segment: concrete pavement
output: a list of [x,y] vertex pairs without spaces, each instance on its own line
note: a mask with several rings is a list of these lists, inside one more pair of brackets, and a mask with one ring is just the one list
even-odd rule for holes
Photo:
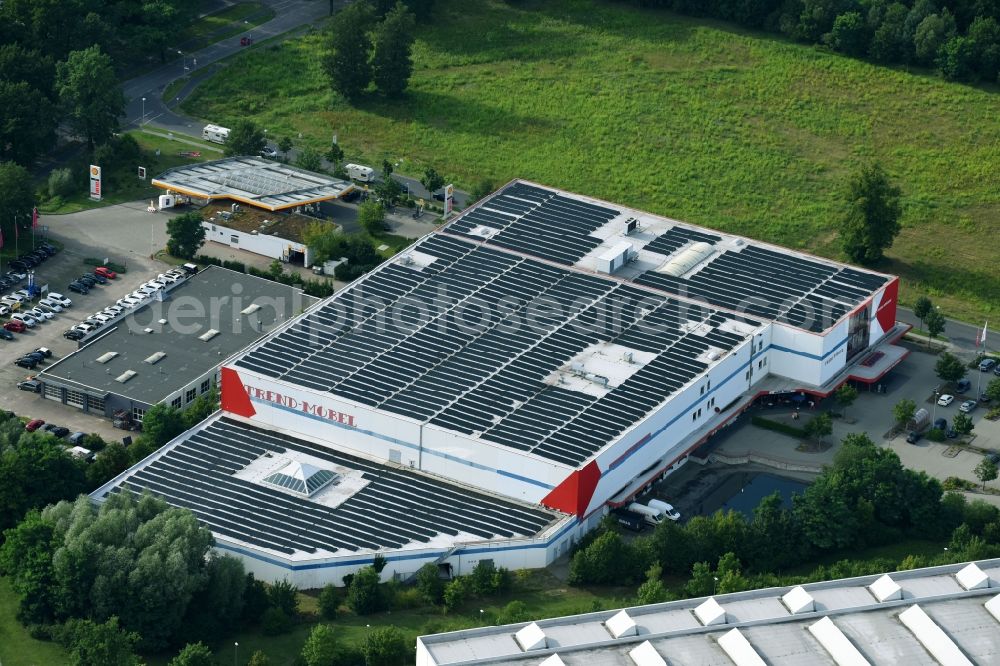
[[[951,319],[946,319],[946,326],[943,333],[957,349],[972,352],[977,348],[975,342],[977,335],[981,333],[984,323],[970,324]],[[986,349],[992,352],[1000,351],[1000,329],[1000,321],[997,321],[994,330],[988,330]],[[904,308],[897,308],[897,320],[918,327],[922,324],[911,310]]]

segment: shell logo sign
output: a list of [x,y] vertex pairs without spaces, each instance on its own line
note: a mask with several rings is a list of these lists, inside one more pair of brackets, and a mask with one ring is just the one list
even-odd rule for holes
[[91,165],[89,174],[90,180],[90,198],[97,201],[101,201],[101,166]]

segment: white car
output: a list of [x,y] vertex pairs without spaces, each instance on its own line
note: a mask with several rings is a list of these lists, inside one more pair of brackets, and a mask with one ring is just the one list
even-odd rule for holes
[[15,301],[19,303],[23,303],[26,299],[25,297],[17,293],[12,293],[4,297],[5,300]]
[[16,313],[11,316],[11,320],[21,321],[26,327],[31,328],[35,327],[38,322],[35,318],[30,315],[26,313]]
[[954,400],[954,395],[944,394],[939,397],[937,404],[940,406],[947,406],[951,404]]
[[96,326],[90,323],[84,322],[74,325],[70,330],[76,330],[80,331],[84,333],[89,333],[95,330]]
[[47,297],[47,299],[55,302],[64,308],[70,307],[72,305],[72,301],[68,298],[59,293],[53,292],[49,292]]
[[24,300],[27,301],[31,299],[31,294],[25,289],[14,291],[14,295],[19,296]]
[[39,301],[39,305],[44,306],[48,308],[52,311],[57,313],[62,312],[63,306],[55,300],[50,298],[44,298]]
[[124,298],[117,301],[117,303],[120,307],[131,309],[138,305],[141,301],[139,299],[129,296]]
[[681,514],[670,504],[660,500],[654,499],[647,502],[647,505],[651,508],[662,511],[666,518],[672,521],[677,521],[681,518]]
[[967,400],[961,404],[959,408],[961,412],[965,413],[969,413],[973,411],[977,406],[977,402],[973,400]]
[[7,316],[11,314],[11,310],[9,306],[0,304],[0,316]]
[[148,293],[140,290],[137,290],[128,295],[128,296],[137,300],[142,301],[148,299],[149,295]]
[[54,318],[54,314],[46,311],[38,307],[35,307],[25,313],[33,317],[34,317],[40,321],[45,320],[50,320]]
[[157,281],[170,284],[175,283],[181,279],[179,275],[175,274],[161,274],[157,276]]
[[113,316],[101,313],[96,313],[87,318],[90,320],[95,320],[105,324],[113,320]]
[[117,316],[121,314],[124,310],[124,308],[120,306],[116,305],[112,305],[105,308],[102,312],[108,314],[112,316]]

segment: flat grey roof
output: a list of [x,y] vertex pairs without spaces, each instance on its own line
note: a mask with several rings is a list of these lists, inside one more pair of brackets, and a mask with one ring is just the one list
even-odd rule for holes
[[[94,394],[113,393],[143,403],[156,404],[220,364],[229,357],[265,335],[273,327],[304,311],[318,300],[297,289],[280,283],[214,266],[210,266],[169,290],[162,302],[153,301],[128,315],[85,346],[44,369],[38,376],[39,380]],[[127,370],[137,373],[125,382],[117,381]],[[154,364],[145,361],[159,352],[166,354]],[[246,315],[241,311],[253,305],[260,307]],[[200,339],[211,330],[219,332],[207,340]],[[97,359],[112,353],[116,354],[102,363]],[[113,281],[103,289],[115,289]]]
[[350,182],[262,158],[244,156],[180,166],[168,170],[152,180],[153,186],[206,200],[230,199],[272,211],[287,209],[311,203],[335,199],[354,189],[354,185]]
[[[722,611],[720,623],[704,626],[695,609],[707,601],[703,598],[536,621],[536,626],[545,637],[545,647],[527,650],[513,637],[530,623],[472,629],[418,638],[432,664],[559,664],[589,666],[665,663],[648,658],[653,652],[671,666],[717,664],[723,665],[765,663],[774,666],[809,664],[943,664],[995,664],[1000,654],[1000,559],[889,573],[899,592],[880,602],[868,588],[881,576],[870,576],[813,583],[796,588],[772,588],[715,596]],[[616,638],[605,624],[622,611],[635,629]],[[629,656],[641,644],[647,659]],[[794,589],[797,597],[782,599]]]

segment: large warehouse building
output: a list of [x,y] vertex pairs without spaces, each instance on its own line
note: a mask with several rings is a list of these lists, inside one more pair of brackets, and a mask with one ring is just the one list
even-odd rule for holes
[[[685,461],[687,455],[761,394],[795,391],[826,395],[848,379],[874,382],[906,354],[891,343],[905,331],[895,323],[898,279],[516,180],[342,291],[247,349],[221,370],[223,413],[94,494],[151,488],[174,503],[191,507],[217,534],[219,547],[243,554],[257,574],[310,587],[336,581],[383,552],[396,575],[410,574],[426,561],[450,565],[461,574],[483,557],[510,568],[545,566],[598,521],[607,503],[621,503]],[[216,500],[187,487],[201,482],[220,492]],[[391,475],[403,486],[372,488]],[[490,511],[461,511],[486,502]]]
[[479,628],[417,638],[416,666],[533,665],[556,666],[703,666],[707,665],[756,666],[881,666],[914,665],[965,666],[997,664],[1000,646],[1000,560],[995,559],[870,576],[812,583],[790,588],[772,588],[502,626]]

